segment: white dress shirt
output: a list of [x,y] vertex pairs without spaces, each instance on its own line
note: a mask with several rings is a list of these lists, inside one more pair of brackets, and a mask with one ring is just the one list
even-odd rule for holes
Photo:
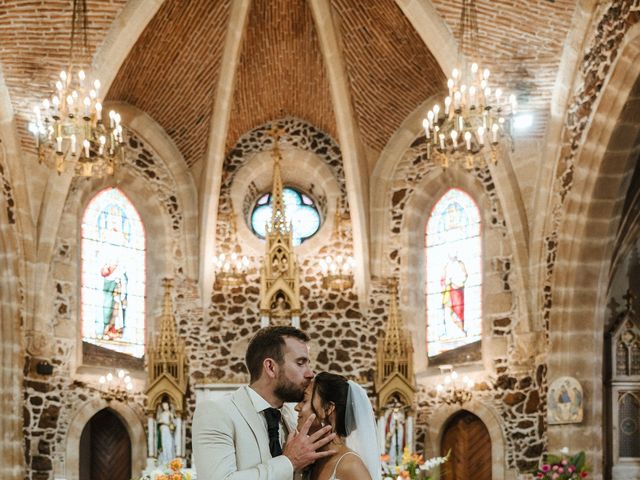
[[[264,414],[265,410],[272,407],[262,396],[249,386],[248,389],[249,396],[252,403],[260,417],[263,421],[264,425],[266,431],[268,431],[268,426],[266,418]],[[286,426],[284,422],[281,409],[277,409],[281,412],[279,430],[279,438],[281,447],[284,449],[284,445],[286,440]]]

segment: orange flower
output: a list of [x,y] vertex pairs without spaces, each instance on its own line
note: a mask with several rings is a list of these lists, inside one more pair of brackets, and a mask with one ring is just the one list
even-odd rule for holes
[[388,454],[382,454],[380,457],[381,462],[385,462],[385,463],[389,461],[390,459],[390,455]]
[[407,470],[403,470],[400,475],[401,475],[402,478],[410,478],[410,474]]
[[183,480],[183,478],[182,474],[178,473],[173,473],[170,478],[170,480]]
[[169,463],[169,467],[175,472],[179,471],[182,467],[182,462],[179,458],[175,458]]

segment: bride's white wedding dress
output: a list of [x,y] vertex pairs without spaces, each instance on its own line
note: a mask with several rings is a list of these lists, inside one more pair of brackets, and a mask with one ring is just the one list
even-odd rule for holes
[[346,452],[339,458],[334,467],[334,468],[333,472],[329,478],[329,480],[340,480],[340,479],[336,477],[337,468],[341,461],[344,457],[350,454],[358,456],[360,458],[355,452]]

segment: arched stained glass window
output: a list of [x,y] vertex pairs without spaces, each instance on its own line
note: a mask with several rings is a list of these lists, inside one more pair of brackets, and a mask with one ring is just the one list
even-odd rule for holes
[[[319,230],[321,221],[319,213],[312,199],[306,195],[290,187],[283,188],[283,198],[285,205],[287,219],[292,223],[293,239],[293,244],[298,245],[314,235]],[[266,235],[266,223],[271,220],[272,210],[272,206],[271,193],[267,193],[258,198],[251,215],[251,226],[253,231],[259,238],[264,239]]]
[[450,189],[435,205],[427,223],[425,244],[426,248],[427,352],[430,357],[481,339],[481,285],[482,281],[481,258],[480,214],[477,206],[469,195],[458,189]]
[[110,349],[139,357],[144,356],[145,331],[145,232],[138,212],[125,195],[115,187],[100,192],[91,200],[84,213],[82,223],[82,275],[81,300],[82,332],[83,340]]

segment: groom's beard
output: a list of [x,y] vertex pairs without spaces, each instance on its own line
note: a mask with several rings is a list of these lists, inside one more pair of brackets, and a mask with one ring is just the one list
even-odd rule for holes
[[284,402],[301,402],[304,398],[304,392],[307,386],[308,385],[297,385],[286,377],[282,371],[278,378],[278,382],[274,390],[275,395]]

